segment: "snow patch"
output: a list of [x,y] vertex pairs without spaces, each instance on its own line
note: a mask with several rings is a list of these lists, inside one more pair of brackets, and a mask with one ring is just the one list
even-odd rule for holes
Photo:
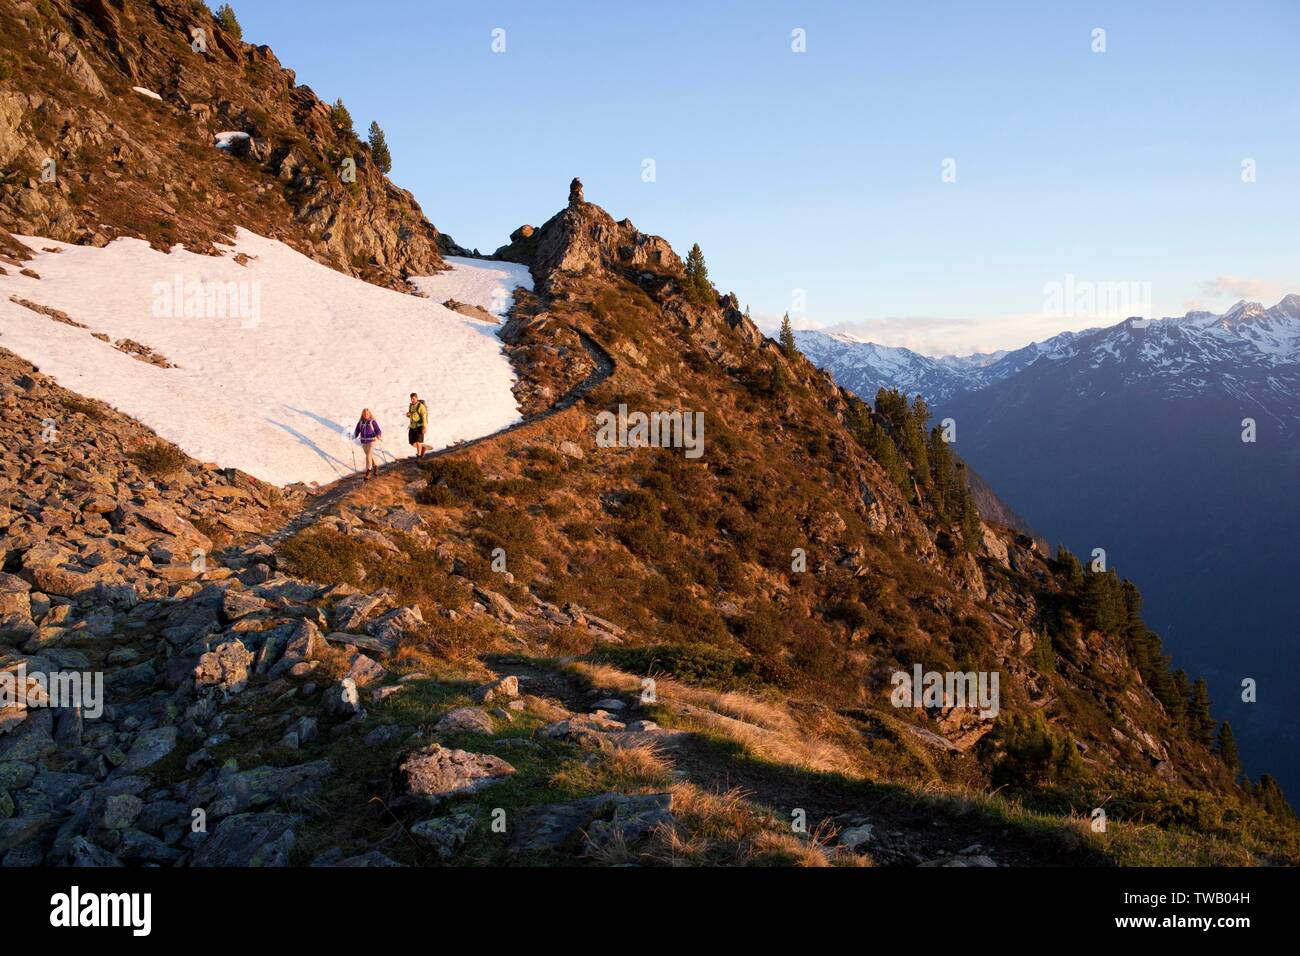
[[[498,287],[532,286],[526,268],[457,258],[449,272],[415,282],[437,293],[429,299],[380,288],[329,269],[277,241],[241,229],[222,256],[202,256],[179,247],[165,254],[136,239],[120,238],[99,249],[32,237],[18,237],[36,253],[28,265],[43,277],[0,275],[0,345],[31,361],[67,389],[108,402],[200,460],[236,467],[273,483],[326,482],[357,469],[363,459],[350,434],[363,407],[371,408],[384,430],[380,460],[407,455],[405,412],[410,391],[418,391],[430,409],[427,441],[436,448],[494,432],[520,419],[511,389],[515,376],[494,330],[441,306],[446,297],[488,308],[504,305]],[[129,357],[110,343],[124,337],[145,344],[177,367],[164,369]],[[10,295],[62,310],[86,329],[62,324],[10,301]]]
[[452,271],[426,277],[411,277],[410,281],[421,293],[440,305],[450,299],[480,307],[498,316],[504,316],[512,306],[514,289],[521,286],[529,290],[533,288],[531,273],[526,265],[464,257],[448,257],[444,260],[454,267]]
[[250,139],[250,134],[242,131],[224,131],[215,134],[215,144],[217,149],[230,149],[237,143],[246,141]]
[[142,87],[137,86],[132,87],[133,91],[158,101],[162,100],[161,96],[155,92],[149,89]]

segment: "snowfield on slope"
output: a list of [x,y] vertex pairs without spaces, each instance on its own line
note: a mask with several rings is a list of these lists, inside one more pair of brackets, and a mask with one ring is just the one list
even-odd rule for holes
[[[328,482],[360,468],[363,455],[350,435],[363,407],[370,407],[384,431],[379,460],[409,455],[405,415],[410,392],[418,392],[430,410],[427,442],[437,448],[493,432],[520,420],[512,390],[514,374],[493,326],[441,306],[449,297],[504,315],[516,286],[533,287],[527,266],[455,258],[451,271],[414,281],[429,299],[380,288],[330,269],[280,243],[241,229],[222,256],[202,256],[178,247],[164,254],[138,239],[121,238],[100,249],[19,236],[37,254],[24,265],[42,278],[22,276],[10,266],[0,278],[0,345],[33,363],[67,389],[104,401],[145,424],[198,460],[236,467],[270,483]],[[146,363],[114,347],[125,338],[147,347],[175,367]],[[80,329],[21,305],[14,298],[64,312]]]

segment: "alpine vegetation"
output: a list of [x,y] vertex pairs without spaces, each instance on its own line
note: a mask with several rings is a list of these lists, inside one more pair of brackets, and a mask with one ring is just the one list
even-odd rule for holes
[[602,448],[620,447],[624,448],[649,447],[664,449],[684,449],[684,458],[696,460],[704,453],[704,412],[656,411],[648,413],[640,411],[629,412],[626,404],[620,404],[616,413],[606,410],[596,414],[597,430],[595,440],[596,446]]

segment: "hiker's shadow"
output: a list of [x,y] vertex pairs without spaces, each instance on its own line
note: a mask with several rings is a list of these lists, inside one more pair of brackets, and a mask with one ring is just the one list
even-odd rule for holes
[[347,474],[357,470],[356,465],[345,461],[338,457],[324,450],[309,437],[286,423],[267,418],[268,423],[284,430],[303,444],[306,445],[328,463],[336,474]]
[[[316,413],[303,409],[285,406],[286,410],[310,419],[335,433],[350,443],[355,443],[353,436],[354,426],[349,426],[336,422]],[[344,465],[346,471],[351,472],[359,470],[364,460],[359,447],[354,448],[358,456],[357,462],[348,467],[342,460],[330,455],[322,450],[304,435],[281,423],[274,423],[288,431],[309,445],[326,459]],[[374,456],[381,463],[387,463],[397,460],[394,455],[384,450],[382,446],[375,449]]]
[[302,409],[285,405],[286,410],[313,420],[334,432],[341,435],[350,435],[352,429],[340,422],[336,422],[316,413]]

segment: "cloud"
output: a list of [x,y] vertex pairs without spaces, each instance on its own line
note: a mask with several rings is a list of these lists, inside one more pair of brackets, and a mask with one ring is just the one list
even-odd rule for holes
[[1225,274],[1217,275],[1212,281],[1202,283],[1201,294],[1214,299],[1226,298],[1234,302],[1243,299],[1271,304],[1287,295],[1290,288],[1296,287],[1295,282],[1290,285],[1256,277],[1246,278]]
[[[766,334],[775,335],[779,329],[784,314],[768,313],[755,313],[750,316],[757,327]],[[795,314],[790,316],[792,328],[796,330],[821,330],[827,328],[824,324],[810,317],[806,314]]]

